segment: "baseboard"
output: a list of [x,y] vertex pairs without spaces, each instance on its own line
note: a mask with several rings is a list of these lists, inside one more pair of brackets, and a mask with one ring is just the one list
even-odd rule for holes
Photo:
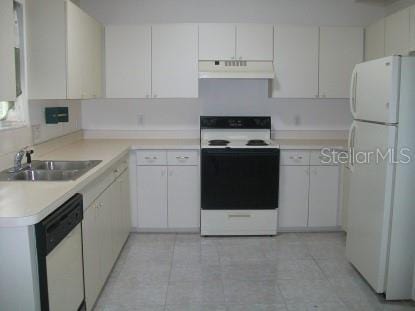
[[315,227],[311,228],[305,227],[298,227],[282,228],[278,228],[278,233],[304,233],[311,232],[309,233],[328,232],[346,232],[339,226],[336,226],[332,227]]
[[141,233],[200,233],[200,228],[152,228],[142,228],[132,227],[130,232]]

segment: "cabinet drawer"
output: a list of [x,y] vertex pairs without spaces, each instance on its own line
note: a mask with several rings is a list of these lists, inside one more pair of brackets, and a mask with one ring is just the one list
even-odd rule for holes
[[195,150],[171,150],[167,152],[168,165],[197,165],[198,163],[198,158],[199,152]]
[[280,165],[309,165],[310,156],[310,152],[302,150],[297,151],[295,151],[286,150],[281,152],[280,159]]
[[137,165],[166,165],[167,163],[167,158],[166,151],[160,151],[154,150],[156,151],[148,150],[144,150],[142,151],[137,151],[136,154],[136,161]]
[[204,235],[275,235],[277,227],[277,214],[276,210],[237,210],[233,211],[215,210],[201,210],[201,234]]
[[312,151],[310,154],[310,165],[315,166],[320,166],[333,165],[337,165],[334,163],[329,150],[328,149],[326,149],[323,154],[320,150]]

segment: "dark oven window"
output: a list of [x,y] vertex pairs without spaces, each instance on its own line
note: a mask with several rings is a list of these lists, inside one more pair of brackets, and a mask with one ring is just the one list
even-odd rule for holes
[[244,210],[248,209],[257,210],[274,209],[278,207],[279,156],[279,149],[202,149],[201,183],[202,191],[202,209],[221,210]]

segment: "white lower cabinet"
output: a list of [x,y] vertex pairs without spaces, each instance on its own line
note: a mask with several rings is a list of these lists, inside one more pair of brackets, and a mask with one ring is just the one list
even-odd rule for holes
[[339,178],[339,166],[310,166],[310,181],[309,204],[309,208],[308,227],[336,227],[338,224]]
[[309,166],[280,166],[279,207],[279,227],[286,228],[307,227],[308,211],[309,176]]
[[331,165],[316,165],[318,151],[293,151],[285,150],[281,152],[281,159],[296,159],[301,157],[302,162],[284,161],[280,167],[279,206],[278,213],[279,227],[282,231],[300,229],[306,230],[319,229],[333,229],[338,227],[339,197],[339,191],[340,173],[339,166]]
[[153,151],[145,150],[137,152],[137,189],[138,229],[142,231],[151,230],[194,230],[200,228],[200,188],[198,158],[199,154],[196,150],[185,150]]
[[167,179],[166,174],[167,168],[164,166],[137,166],[137,187],[138,209],[138,222],[139,228],[167,228]]
[[168,228],[180,228],[182,229],[199,227],[200,212],[198,208],[199,196],[200,191],[198,182],[199,170],[198,166],[168,166]]
[[[85,281],[85,297],[87,309],[91,311],[103,287],[128,236],[131,226],[129,196],[129,188],[128,169],[119,175],[120,169],[118,168],[110,171],[104,179],[100,181],[90,189],[90,193],[96,191],[95,187],[101,188],[100,193],[84,212],[84,219],[82,224],[83,232],[84,279]],[[84,200],[89,195],[85,194]]]

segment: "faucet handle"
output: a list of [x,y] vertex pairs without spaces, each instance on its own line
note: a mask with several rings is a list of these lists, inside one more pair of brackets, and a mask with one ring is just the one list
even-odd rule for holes
[[30,164],[32,163],[32,159],[31,155],[35,152],[34,151],[33,149],[27,149],[25,152],[26,157],[27,161],[27,164],[31,165]]

